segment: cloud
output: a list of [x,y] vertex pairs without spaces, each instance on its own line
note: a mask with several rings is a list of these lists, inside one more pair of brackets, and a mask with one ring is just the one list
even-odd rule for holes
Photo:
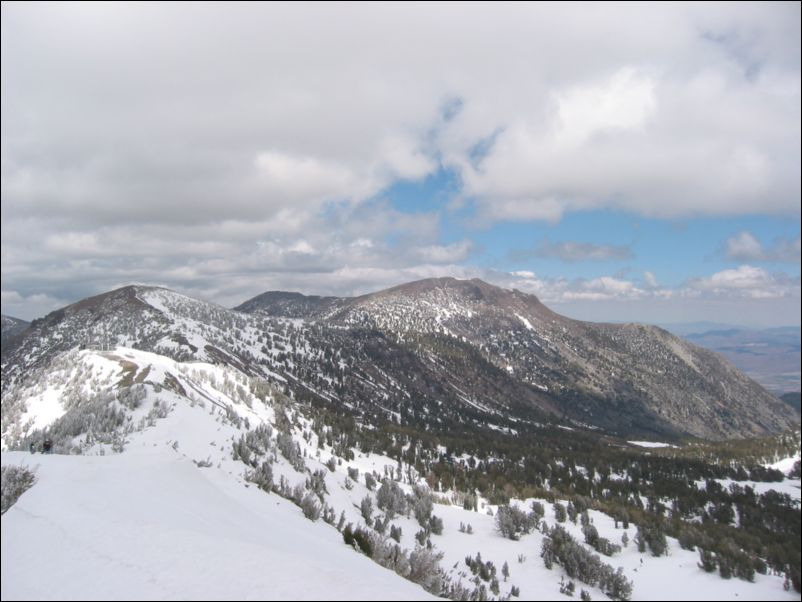
[[[5,215],[83,215],[87,220],[196,221],[233,217],[265,219],[289,204],[364,199],[399,179],[419,179],[435,171],[439,162],[458,171],[465,196],[475,199],[482,220],[557,220],[567,211],[613,206],[646,215],[669,216],[749,212],[798,214],[799,186],[800,75],[797,56],[799,7],[794,5],[607,7],[579,17],[572,6],[477,6],[465,11],[442,5],[423,12],[412,6],[324,8],[311,19],[308,7],[287,5],[228,8],[212,5],[193,12],[190,29],[184,7],[130,5],[113,12],[90,5],[4,7],[3,46],[9,67],[3,70],[3,179]],[[743,64],[761,64],[757,74],[745,78]],[[495,39],[494,45],[477,49],[476,39]],[[296,44],[299,30],[307,33],[302,49]],[[414,45],[399,31],[416,31]],[[474,150],[490,139],[477,161]],[[458,13],[461,27],[451,27]]]
[[655,79],[632,68],[627,67],[620,70],[607,80],[587,85],[579,85],[555,93],[558,117],[558,124],[554,135],[557,146],[564,148],[577,148],[587,143],[592,137],[603,135],[607,132],[641,129],[655,109]]
[[544,197],[540,198],[497,198],[490,202],[485,202],[485,199],[480,198],[476,215],[469,223],[476,228],[487,227],[496,222],[503,221],[544,221],[552,223],[558,222],[564,216],[565,208],[558,198],[551,197]]
[[[799,5],[762,3],[613,6],[437,4],[424,11],[413,5],[202,4],[30,4],[2,4],[1,167],[2,285],[24,298],[75,299],[132,281],[159,282],[227,304],[273,287],[319,292],[369,290],[424,274],[485,274],[489,271],[463,265],[478,253],[471,229],[508,221],[558,222],[570,213],[606,208],[661,218],[753,214],[799,216],[800,112]],[[455,173],[454,231],[445,239],[441,210],[404,211],[382,200],[387,189],[400,181],[421,181],[441,170]],[[559,300],[564,294],[622,297],[663,290],[644,281],[625,291],[614,282],[590,278],[583,283],[533,278],[529,285]],[[553,247],[554,256],[591,260],[624,255],[624,247]]]
[[[133,282],[166,286],[232,306],[271,287],[318,293],[351,293],[358,288],[341,280],[343,269],[362,274],[396,274],[397,279],[386,276],[358,290],[366,293],[386,283],[397,284],[408,274],[461,274],[463,269],[454,265],[466,259],[474,247],[468,238],[449,244],[438,244],[438,217],[432,213],[406,214],[378,202],[330,209],[325,216],[310,216],[297,228],[291,220],[243,223],[234,220],[210,226],[157,224],[146,229],[123,226],[104,226],[89,232],[27,228],[8,232],[2,239],[4,287],[9,280],[22,295],[40,293],[72,301]],[[20,318],[37,317],[29,308]]]
[[636,287],[632,282],[605,276],[591,280],[587,282],[580,283],[579,290],[566,291],[563,297],[563,301],[584,300],[636,299],[642,298],[645,292]]
[[535,248],[531,250],[519,250],[510,252],[510,259],[519,260],[534,257],[555,259],[569,263],[587,261],[603,261],[624,260],[634,258],[630,245],[605,245],[568,241],[553,243],[544,240]]
[[794,279],[783,273],[770,273],[762,268],[748,265],[742,265],[737,268],[724,270],[715,273],[708,277],[692,279],[688,284],[689,289],[719,295],[728,295],[753,298],[766,298],[787,297],[800,298],[800,281],[798,277]]
[[414,249],[411,253],[425,263],[457,263],[466,260],[475,245],[469,239],[463,239],[461,241],[447,245],[431,245]]
[[611,276],[603,276],[591,279],[579,278],[573,279],[541,277],[530,271],[516,271],[506,274],[487,274],[490,280],[508,288],[516,288],[537,295],[543,302],[550,303],[563,304],[578,301],[596,301],[607,300],[630,301],[643,300],[649,298],[663,297],[671,293],[664,290],[658,291],[648,291],[628,280]]
[[319,200],[332,200],[350,198],[360,198],[371,188],[362,184],[356,174],[344,166],[328,161],[323,161],[313,156],[298,156],[278,151],[265,151],[259,153],[254,161],[260,183],[269,194],[290,200],[314,201]]
[[746,231],[742,232],[726,241],[726,254],[728,258],[739,260],[759,260],[763,258],[765,252],[761,243],[750,233]]
[[751,233],[747,231],[743,231],[725,241],[725,253],[728,258],[739,261],[760,261],[777,262],[800,263],[800,256],[802,252],[800,237],[790,240],[782,238],[776,239],[771,247],[767,248]]
[[42,294],[37,294],[25,296],[16,291],[8,290],[2,290],[0,297],[2,300],[2,313],[16,318],[30,320],[43,315],[67,304],[63,299],[56,298]]
[[577,278],[573,279],[545,277],[528,270],[510,272],[486,271],[480,276],[498,285],[537,295],[541,301],[557,312],[578,319],[596,321],[642,322],[656,324],[664,324],[703,320],[759,327],[779,326],[799,324],[800,278],[781,273],[772,273],[750,266],[742,266],[735,270],[723,271],[690,279],[673,287],[659,285],[653,273],[647,272],[654,280],[644,275],[644,284],[617,276],[603,276],[591,279]]
[[601,276],[593,279],[579,278],[572,279],[542,277],[531,271],[495,272],[484,273],[484,277],[502,286],[519,289],[537,295],[544,302],[563,304],[579,301],[662,301],[681,298],[703,300],[771,299],[782,298],[799,300],[800,296],[800,277],[795,278],[783,272],[771,273],[761,268],[742,264],[737,269],[723,270],[710,275],[693,278],[674,287],[661,286],[652,272],[644,272],[643,286],[632,280],[614,276]]

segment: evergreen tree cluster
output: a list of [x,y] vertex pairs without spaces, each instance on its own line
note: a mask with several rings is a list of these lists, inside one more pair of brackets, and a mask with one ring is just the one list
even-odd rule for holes
[[550,531],[548,537],[544,538],[542,545],[541,553],[545,566],[551,569],[555,563],[561,565],[569,577],[577,579],[591,586],[599,586],[612,600],[629,600],[632,593],[632,582],[626,579],[621,568],[615,570],[609,565],[602,562],[599,557],[589,552],[580,544],[560,525],[555,525]]
[[538,521],[538,516],[536,512],[527,513],[514,505],[503,505],[498,507],[495,517],[496,528],[502,536],[514,540],[519,539],[521,535],[530,533],[537,525]]

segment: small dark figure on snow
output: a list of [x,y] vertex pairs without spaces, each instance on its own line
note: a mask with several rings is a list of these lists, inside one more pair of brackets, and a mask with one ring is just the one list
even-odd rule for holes
[[30,442],[29,445],[29,450],[31,454],[34,454],[36,450],[33,442]]
[[50,454],[52,449],[52,441],[48,438],[44,440],[42,448],[43,448],[43,453],[48,454]]

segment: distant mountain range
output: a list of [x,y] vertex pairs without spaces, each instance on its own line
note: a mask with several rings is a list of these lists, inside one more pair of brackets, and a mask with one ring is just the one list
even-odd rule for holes
[[4,349],[9,340],[22,332],[29,326],[29,322],[5,315],[0,315],[0,329],[2,345]]
[[355,298],[311,297],[296,293],[268,292],[232,310],[155,287],[130,286],[81,301],[36,320],[4,348],[2,362],[4,429],[13,427],[15,391],[35,378],[45,378],[50,366],[65,352],[76,347],[111,349],[120,344],[184,361],[202,361],[225,364],[275,383],[297,399],[338,407],[369,422],[383,420],[435,430],[480,427],[519,433],[544,422],[556,422],[574,428],[589,428],[620,436],[676,438],[690,436],[718,439],[777,433],[795,425],[798,419],[792,410],[719,356],[653,326],[581,322],[556,314],[531,295],[499,288],[478,280],[443,278],[418,281]]
[[780,398],[786,403],[797,411],[799,414],[801,410],[802,396],[799,392],[790,392],[790,393],[781,394]]

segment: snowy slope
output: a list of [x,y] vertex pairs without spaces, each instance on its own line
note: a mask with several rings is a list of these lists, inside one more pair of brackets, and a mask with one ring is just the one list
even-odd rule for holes
[[795,456],[781,459],[773,463],[768,465],[768,467],[773,468],[779,470],[785,474],[789,473],[794,467],[795,463],[800,461],[800,455],[798,452]]
[[[783,579],[772,576],[756,575],[754,584],[739,580],[723,580],[716,574],[705,573],[698,568],[698,553],[681,549],[676,539],[669,538],[669,556],[655,557],[648,553],[639,553],[633,542],[620,553],[610,558],[602,557],[603,561],[615,567],[623,566],[626,577],[634,583],[632,600],[799,600],[798,593],[783,591]],[[437,546],[445,552],[443,564],[449,567],[458,562],[459,570],[470,573],[464,563],[465,556],[481,552],[483,560],[493,562],[499,569],[506,560],[510,571],[509,582],[521,588],[521,600],[544,600],[567,599],[559,594],[560,578],[563,574],[559,566],[547,571],[540,557],[541,544],[544,536],[538,532],[523,536],[517,541],[502,538],[495,529],[494,518],[483,512],[469,512],[455,506],[435,508],[435,513],[444,518],[446,537],[434,538]],[[613,519],[599,512],[589,512],[600,535],[620,544],[623,529],[615,529]],[[595,600],[609,599],[599,590],[576,581],[577,597],[580,589],[587,589]],[[563,525],[579,542],[583,541],[581,527],[566,521]],[[540,499],[546,509],[545,519],[550,526],[556,523],[551,505]],[[470,535],[459,533],[459,522],[472,524],[474,533]],[[628,534],[631,541],[635,534],[635,527],[630,527]],[[532,500],[520,503],[521,509],[528,508]],[[522,553],[525,558],[523,564],[517,561]]]
[[[153,353],[120,347],[110,351],[79,350],[65,353],[42,383],[17,390],[27,423],[36,428],[80,411],[91,391],[126,415],[110,440],[98,429],[91,435],[81,433],[60,448],[85,455],[51,455],[4,452],[1,463],[31,466],[39,480],[2,518],[2,599],[416,599],[428,597],[424,590],[345,545],[340,532],[322,520],[308,521],[296,505],[276,494],[262,491],[244,479],[251,467],[232,457],[232,444],[258,425],[271,426],[269,450],[261,457],[270,458],[274,482],[304,488],[316,473],[326,485],[322,501],[348,524],[365,525],[358,506],[366,495],[377,505],[377,492],[366,487],[364,474],[399,476],[395,458],[353,450],[354,459],[337,458],[296,404],[265,383],[257,396],[254,380],[233,367],[200,362],[181,362]],[[539,555],[544,535],[537,530],[514,541],[500,536],[484,499],[479,498],[479,512],[463,509],[455,492],[437,492],[455,505],[434,504],[434,514],[444,520],[443,535],[430,535],[435,549],[445,554],[440,564],[447,577],[471,590],[475,585],[463,559],[479,552],[500,569],[506,560],[512,576],[500,585],[500,596],[507,596],[514,584],[524,600],[557,599],[564,573],[559,565],[547,571]],[[669,555],[657,558],[638,552],[634,544],[605,561],[632,580],[634,600],[688,599],[711,600],[791,600],[799,597],[783,590],[783,578],[756,574],[754,583],[722,579],[697,568],[698,553],[682,550],[675,539],[668,538]],[[301,469],[275,450],[280,414],[302,458]],[[400,515],[391,524],[402,528],[401,549],[414,550],[419,526],[414,517]],[[610,517],[591,510],[591,516],[601,536],[619,543],[622,534]],[[424,480],[406,465],[399,486],[407,493]],[[799,500],[799,480],[760,486],[789,492]],[[135,403],[118,393],[132,386],[142,394]],[[596,600],[607,598],[603,592],[577,582],[577,592],[585,587]],[[548,525],[556,524],[551,504],[543,499]],[[581,542],[581,528],[568,522],[563,525]],[[473,525],[471,535],[459,531],[460,523]],[[359,479],[349,478],[349,469],[359,469]],[[527,509],[532,500],[514,502]]]
[[[87,455],[72,456],[3,452],[2,463],[28,466],[36,470],[37,482],[2,518],[2,599],[431,599],[425,591],[344,545],[339,531],[324,523],[307,521],[298,507],[281,497],[265,493],[243,479],[245,466],[231,458],[231,440],[240,433],[220,409],[225,406],[255,424],[271,421],[272,408],[250,396],[250,407],[233,393],[247,378],[230,367],[200,363],[184,364],[158,355],[119,347],[112,352],[83,351],[72,355],[73,369],[65,378],[52,381],[49,396],[57,396],[79,374],[92,377],[91,366],[113,377],[98,381],[113,386],[125,366],[139,376],[148,393],[132,416],[144,415],[157,397],[170,413],[149,427],[129,433],[123,454],[111,454],[109,447],[98,443],[83,450]],[[44,405],[34,396],[30,407],[38,422],[51,421],[62,412],[37,412]],[[302,483],[304,478],[280,459],[275,466],[276,474],[285,474],[291,483]],[[199,468],[194,461],[210,461],[211,467]]]
[[296,507],[285,500],[242,485],[229,473],[211,468],[201,469],[167,445],[137,448],[116,456],[31,456],[22,452],[3,453],[2,463],[26,464],[36,469],[38,481],[2,519],[2,599],[300,599],[307,600],[332,599],[431,599],[423,590],[344,546],[340,534],[328,525],[306,521]]

